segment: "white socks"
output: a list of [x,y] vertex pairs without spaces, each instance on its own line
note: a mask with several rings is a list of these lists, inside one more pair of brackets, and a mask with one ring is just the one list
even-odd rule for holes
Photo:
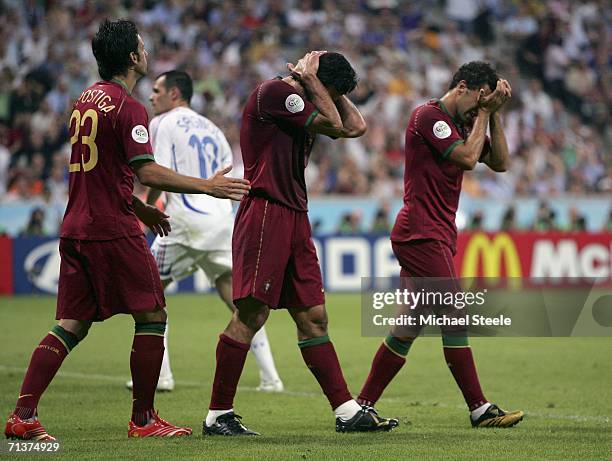
[[160,373],[159,379],[170,379],[173,377],[170,364],[168,345],[168,323],[166,323],[166,327],[164,335],[164,351],[162,363]]
[[229,413],[233,411],[233,407],[232,409],[224,410],[209,410],[209,411],[206,417],[205,424],[209,427],[215,424],[218,417],[224,414]]
[[474,421],[484,414],[491,404],[488,402],[479,407],[472,411],[470,415],[472,420]]
[[253,354],[260,370],[260,375],[262,382],[274,382],[280,379],[277,371],[275,365],[265,329],[263,326],[253,337],[251,343],[250,350]]
[[342,404],[334,410],[335,416],[343,420],[343,421],[347,421],[354,417],[361,409],[361,406],[353,399],[352,399]]

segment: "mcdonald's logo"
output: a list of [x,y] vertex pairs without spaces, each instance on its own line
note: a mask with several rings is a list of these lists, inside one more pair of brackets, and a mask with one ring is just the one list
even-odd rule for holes
[[[513,278],[518,282],[522,274],[520,260],[515,244],[511,237],[506,233],[500,233],[490,238],[485,233],[477,233],[468,242],[464,252],[461,267],[461,276],[465,278],[482,277],[500,278],[502,271],[502,264],[505,264],[505,276],[509,278]],[[482,271],[478,272],[480,267],[479,263],[482,259]]]

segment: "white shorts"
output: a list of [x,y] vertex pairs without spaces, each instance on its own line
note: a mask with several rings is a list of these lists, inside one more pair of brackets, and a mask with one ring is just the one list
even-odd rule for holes
[[176,243],[165,243],[158,238],[153,243],[151,250],[156,261],[162,281],[170,279],[174,281],[179,281],[194,273],[199,269],[203,270],[212,286],[218,278],[226,273],[231,272],[232,266],[232,255],[230,250],[222,250],[204,251],[180,244]]

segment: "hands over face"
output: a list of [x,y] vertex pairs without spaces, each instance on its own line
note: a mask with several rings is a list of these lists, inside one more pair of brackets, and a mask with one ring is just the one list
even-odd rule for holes
[[479,107],[491,113],[495,112],[507,102],[512,97],[512,90],[510,85],[506,79],[499,79],[495,89],[492,93],[487,96],[484,95],[484,90],[480,90],[479,101]]

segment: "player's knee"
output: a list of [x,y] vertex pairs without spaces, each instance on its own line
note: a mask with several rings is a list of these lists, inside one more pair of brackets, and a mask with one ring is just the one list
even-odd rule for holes
[[79,342],[83,340],[87,335],[92,322],[68,319],[61,319],[58,323],[59,326],[68,332],[76,336]]
[[133,314],[133,317],[136,323],[167,323],[167,314],[165,309],[159,309],[154,311],[136,314]]
[[322,309],[313,310],[309,316],[301,321],[297,322],[297,326],[301,337],[319,337],[327,334],[328,326],[328,319],[326,311]]
[[256,332],[263,327],[269,315],[269,310],[266,306],[262,306],[257,309],[239,309],[234,312],[234,317],[238,319],[242,323],[248,327],[250,331]]

